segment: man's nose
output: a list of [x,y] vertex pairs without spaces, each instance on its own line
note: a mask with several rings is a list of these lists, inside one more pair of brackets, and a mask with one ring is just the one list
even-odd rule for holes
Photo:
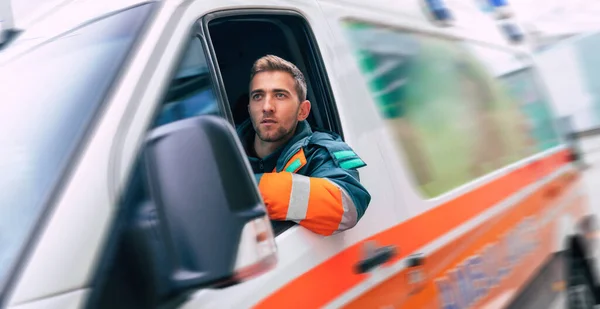
[[275,107],[273,103],[273,101],[271,97],[270,96],[266,96],[265,99],[265,101],[263,105],[263,111],[266,112],[273,112]]

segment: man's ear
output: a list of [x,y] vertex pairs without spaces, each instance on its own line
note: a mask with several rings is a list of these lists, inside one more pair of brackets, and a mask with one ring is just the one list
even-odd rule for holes
[[299,110],[297,118],[298,121],[302,121],[306,119],[309,115],[311,109],[311,105],[310,101],[306,100],[302,102],[301,101],[299,108]]

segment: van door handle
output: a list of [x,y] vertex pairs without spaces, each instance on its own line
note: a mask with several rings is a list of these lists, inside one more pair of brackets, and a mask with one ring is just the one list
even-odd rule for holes
[[416,254],[410,255],[410,256],[406,258],[407,267],[410,268],[415,268],[421,266],[423,266],[425,262],[425,258],[424,254],[418,253]]
[[364,273],[368,272],[374,268],[387,262],[394,258],[398,253],[397,247],[393,245],[378,247],[373,243],[365,243],[365,253],[366,257],[360,261],[355,265],[355,273]]
[[421,253],[416,253],[411,255],[406,258],[406,265],[407,269],[406,276],[408,285],[410,290],[409,294],[412,295],[416,294],[420,292],[424,289],[426,281],[427,276],[425,272],[425,255]]

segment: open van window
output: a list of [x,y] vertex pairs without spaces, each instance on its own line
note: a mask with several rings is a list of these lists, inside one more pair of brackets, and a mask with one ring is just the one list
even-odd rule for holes
[[230,12],[217,13],[206,17],[211,41],[216,57],[236,126],[248,118],[247,106],[249,101],[248,94],[251,67],[256,60],[268,54],[276,55],[293,63],[303,72],[307,82],[307,99],[311,102],[312,108],[308,121],[313,128],[320,128],[335,132],[343,136],[333,95],[329,86],[329,81],[315,40],[309,25],[303,17],[294,12],[241,10]]
[[0,70],[0,95],[0,149],[0,245],[0,291],[2,291],[14,270],[21,254],[33,237],[41,219],[56,196],[72,162],[77,162],[76,157],[87,132],[91,127],[96,114],[101,108],[145,24],[153,5],[147,4],[131,8],[91,22],[59,36],[7,63]]
[[[329,81],[316,41],[308,24],[302,16],[294,12],[280,11],[241,10],[217,13],[207,16],[204,20],[208,27],[210,42],[213,47],[219,72],[222,77],[226,94],[235,124],[239,125],[249,118],[248,109],[249,98],[248,94],[251,68],[254,62],[264,56],[270,54],[281,57],[297,66],[303,73],[307,83],[307,98],[311,103],[311,111],[307,120],[313,130],[329,130],[343,136],[334,98],[329,85]],[[272,221],[275,235],[279,235],[296,224],[291,221]]]
[[[226,118],[230,110],[235,124],[239,124],[249,117],[247,112],[250,71],[253,62],[266,54],[280,55],[298,66],[305,74],[308,86],[308,96],[312,104],[310,123],[313,127],[342,133],[329,83],[316,44],[304,19],[294,14],[248,14],[241,10],[238,15],[215,16],[209,19],[209,35],[194,26],[181,51],[173,61],[172,74],[167,82],[168,86],[156,106],[150,130],[187,118],[203,115],[214,115]],[[131,253],[131,241],[122,235],[115,236],[116,256],[112,262],[107,262],[106,278],[101,280],[92,301],[98,308],[151,307],[152,297],[146,292],[152,288],[152,280],[145,279],[151,272],[139,267],[135,258]],[[150,195],[144,185],[145,175],[138,160],[132,176],[126,188],[120,209],[143,209]],[[273,221],[273,231],[277,236],[296,224],[290,221]],[[137,216],[122,215],[127,222],[139,220]],[[214,49],[214,57],[208,54],[205,44]],[[156,220],[155,216],[151,213],[142,220]],[[223,102],[222,89],[226,94],[227,102]],[[127,296],[122,298],[122,291],[128,291]],[[210,66],[214,63],[217,73]]]

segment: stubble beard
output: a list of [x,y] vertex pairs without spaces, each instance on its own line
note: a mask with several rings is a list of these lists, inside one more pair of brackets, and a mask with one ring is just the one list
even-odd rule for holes
[[269,142],[272,143],[281,141],[285,139],[290,136],[290,135],[293,131],[294,126],[291,127],[293,128],[288,130],[282,127],[277,128],[277,129],[274,133],[270,134],[266,134],[257,128],[255,128],[255,130],[259,139],[265,142]]

